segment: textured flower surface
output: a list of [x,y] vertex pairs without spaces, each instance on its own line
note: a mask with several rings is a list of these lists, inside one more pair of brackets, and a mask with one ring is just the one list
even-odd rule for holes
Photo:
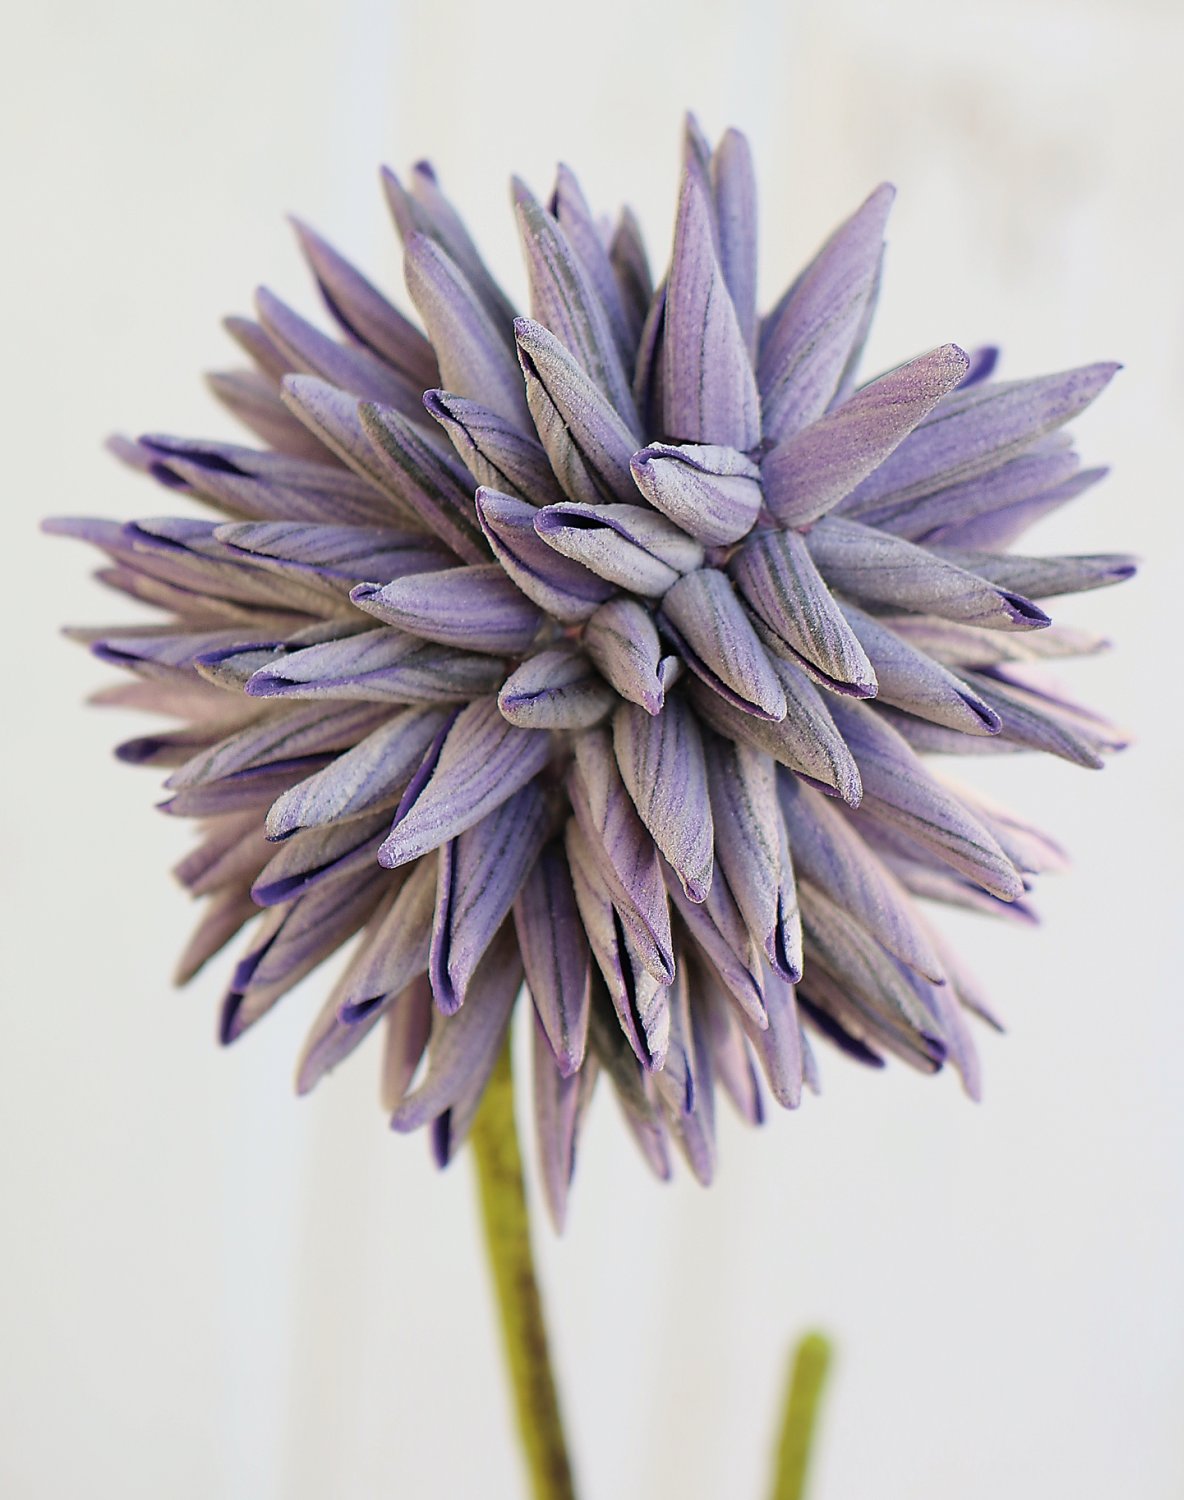
[[203,838],[176,873],[208,906],[179,967],[182,981],[251,923],[221,1011],[221,1038],[232,1042],[323,960],[354,944],[309,1034],[297,1077],[302,1093],[384,1023],[384,1102],[400,1132],[427,1126],[441,1164],[465,1137],[520,994],[532,1005],[538,1150],[552,1217],[562,1222],[581,1117],[600,1074],[609,1078],[646,1161],[665,1177],[672,1142],[704,1182],[713,1174],[716,1087],[755,1123],[765,1094],[791,1109],[817,1077],[811,1037],[876,1067],[890,1054],[931,1073],[950,1061],[974,1095],[979,1081],[966,1012],[993,1022],[988,1004],[930,924],[930,902],[1030,920],[1030,878],[1064,858],[1047,836],[935,770],[924,756],[1042,750],[1093,768],[1121,736],[1045,681],[1044,661],[1099,650],[1100,639],[1050,622],[1044,600],[1129,577],[1128,557],[1027,557],[1008,550],[1027,527],[1101,477],[1080,467],[1062,427],[1107,385],[1114,364],[1012,383],[991,380],[995,351],[942,346],[861,385],[855,372],[877,296],[891,188],[881,186],[831,237],[764,318],[756,313],[756,192],[748,144],[733,130],[713,149],[689,122],[670,264],[656,291],[633,215],[606,231],[565,167],[546,205],[514,185],[532,316],[517,316],[427,166],[383,183],[404,247],[406,284],[426,335],[310,229],[297,232],[340,337],[329,337],[262,290],[256,320],[228,320],[253,368],[213,378],[214,390],[265,447],[150,436],[114,444],[120,455],[215,518],[49,523],[103,549],[102,581],[165,616],[124,630],[75,632],[134,678],[97,696],[180,722],[119,747],[122,759],[169,769],[167,812],[199,819]]

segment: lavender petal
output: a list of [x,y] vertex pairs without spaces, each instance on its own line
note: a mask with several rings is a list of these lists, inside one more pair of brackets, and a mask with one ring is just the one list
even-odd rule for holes
[[274,802],[267,816],[266,830],[268,838],[280,841],[302,828],[315,827],[396,805],[429,746],[449,720],[446,710],[414,706],[397,713],[322,770],[291,787]]
[[307,225],[293,220],[303,253],[312,270],[329,311],[347,334],[400,372],[413,385],[422,389],[439,383],[435,353],[426,337],[347,261]]
[[417,637],[464,650],[500,655],[514,655],[528,650],[543,620],[540,610],[525,597],[497,563],[490,563],[405,576],[382,587],[366,583],[351,590],[351,600],[366,612]]
[[667,988],[644,966],[615,905],[613,897],[578,822],[570,820],[565,833],[565,848],[580,916],[620,1025],[636,1058],[648,1072],[661,1069],[666,1055],[670,1023]]
[[635,437],[604,394],[571,353],[546,328],[528,319],[517,319],[514,326],[519,360],[525,380],[527,401],[535,427],[559,484],[570,499],[591,504],[615,499],[627,502],[635,495],[629,461],[637,446]]
[[533,435],[521,431],[517,425],[485,406],[442,390],[426,390],[423,399],[425,408],[446,431],[456,451],[477,485],[508,494],[538,505],[553,503],[563,498],[542,446]]
[[389,835],[378,854],[381,863],[389,867],[399,866],[442,845],[485,817],[543,770],[551,757],[550,735],[545,732],[519,729],[506,723],[492,698],[479,698],[462,708],[447,733],[433,762],[424,766],[405,792]]
[[460,1009],[477,966],[509,912],[519,890],[540,853],[547,834],[548,812],[543,795],[536,782],[530,782],[486,817],[440,849],[434,922],[432,928],[429,974],[436,1003],[446,1015]]
[[256,303],[261,323],[275,344],[289,359],[288,371],[316,376],[359,399],[378,401],[413,414],[419,405],[420,390],[405,376],[363,347],[342,345],[317,330],[263,287],[256,292]]
[[462,270],[439,244],[421,233],[413,233],[405,244],[405,273],[409,293],[425,325],[439,361],[441,384],[458,395],[481,402],[528,431],[529,417],[517,364],[504,336]]
[[804,526],[827,513],[890,455],[944,395],[955,388],[968,367],[967,355],[957,346],[950,343],[905,364],[863,387],[853,396],[774,448],[762,461],[761,471],[768,508],[783,526]]
[[610,402],[631,432],[639,429],[627,375],[615,342],[609,317],[592,280],[560,225],[548,214],[520,183],[516,183],[516,206],[520,235],[530,282],[532,318],[552,333],[577,361]]
[[703,743],[693,715],[682,696],[668,699],[661,713],[654,717],[635,704],[622,703],[613,716],[613,746],[622,779],[642,821],[660,851],[678,875],[691,902],[704,901],[712,883],[714,834]]
[[533,522],[538,535],[560,555],[580,563],[607,582],[647,597],[662,597],[682,573],[694,569],[702,560],[702,548],[664,517],[651,510],[624,504],[589,505],[572,502],[545,507],[537,512]]
[[758,371],[766,439],[778,445],[821,416],[834,395],[861,332],[863,317],[876,284],[885,223],[894,197],[894,189],[885,183],[831,236],[773,314],[762,332]]
[[757,193],[754,166],[748,140],[738,130],[728,129],[711,157],[711,176],[719,238],[719,263],[736,315],[737,322],[750,359],[755,362],[757,339]]
[[918,921],[914,904],[857,830],[859,821],[846,819],[828,800],[790,775],[778,779],[778,790],[797,875],[807,880],[869,931],[889,952],[934,984],[945,981],[942,966]]
[[604,728],[582,732],[574,742],[575,757],[567,779],[568,793],[582,839],[581,848],[585,861],[590,860],[630,935],[642,965],[658,984],[667,985],[673,977],[674,961],[669,911],[656,848],[622,779],[610,736]]
[[762,503],[759,469],[743,454],[733,448],[705,445],[676,445],[653,443],[632,456],[631,467],[635,484],[651,505],[706,547],[733,544],[746,535],[757,519]]
[[1001,720],[991,705],[962,678],[956,676],[881,621],[849,605],[843,605],[844,616],[871,661],[878,681],[878,700],[926,720],[973,736],[998,734]]
[[859,817],[868,815],[902,829],[920,842],[939,862],[949,865],[1003,900],[1017,899],[1023,892],[1022,881],[990,833],[934,779],[898,733],[888,725],[883,716],[852,700],[834,699],[834,718],[858,760],[864,791]]
[[659,612],[660,626],[675,638],[681,657],[695,674],[730,703],[755,717],[780,722],[786,715],[786,696],[765,648],[725,573],[706,568],[685,575],[665,594]]
[[794,531],[764,533],[744,546],[729,563],[729,573],[744,600],[779,644],[779,653],[796,659],[809,675],[833,691],[860,697],[875,696],[878,682],[873,667],[818,570],[804,539]]
[[603,603],[588,620],[583,631],[582,644],[600,672],[622,697],[656,715],[662,710],[666,690],[659,671],[663,650],[650,612],[635,599],[620,596]]
[[816,564],[831,587],[858,600],[925,613],[997,629],[1026,630],[1047,626],[1049,618],[1025,596],[997,585],[928,550],[855,522],[829,515],[810,530],[806,543]]
[[716,255],[711,216],[695,173],[686,173],[681,191],[666,299],[662,350],[663,384],[662,429],[672,441],[724,445],[743,450],[754,448],[761,438],[761,408],[749,352]]
[[426,440],[423,429],[414,425],[398,412],[369,403],[362,403],[357,413],[361,428],[372,445],[390,490],[462,560],[476,564],[488,559],[488,547],[476,518],[470,475],[437,443]]
[[989,382],[961,388],[943,398],[898,450],[856,488],[844,510],[856,515],[872,502],[913,500],[975,477],[1013,458],[1085,409],[1109,382],[1120,366],[1112,363],[1100,363],[1059,374],[1018,382]]
[[524,500],[482,488],[477,491],[476,508],[482,526],[500,565],[524,595],[564,624],[575,624],[588,619],[613,592],[613,587],[578,561],[560,554],[539,535],[535,527],[536,508]]
[[473,1092],[480,1093],[493,1071],[523,976],[512,927],[507,923],[489,949],[470,984],[469,1002],[454,1015],[434,1014],[427,1052],[427,1069],[422,1082],[404,1097],[392,1115],[391,1128],[401,1132],[410,1132],[442,1116]]
[[544,849],[519,890],[514,906],[515,924],[528,987],[559,1072],[567,1078],[579,1070],[585,1058],[591,990],[591,956],[577,906],[571,876],[561,842],[553,839]]
[[617,700],[610,686],[598,675],[585,655],[575,649],[560,647],[541,652],[527,659],[507,678],[498,695],[499,708],[508,722],[527,728],[575,730],[591,727],[605,719]]

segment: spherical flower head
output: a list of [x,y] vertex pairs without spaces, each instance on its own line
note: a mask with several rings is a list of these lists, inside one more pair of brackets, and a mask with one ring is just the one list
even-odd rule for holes
[[609,235],[565,167],[546,206],[514,185],[532,316],[517,316],[427,165],[384,185],[404,247],[407,287],[426,335],[309,228],[298,236],[341,337],[329,338],[263,290],[255,320],[228,320],[253,368],[212,378],[215,391],[264,448],[151,436],[115,445],[123,458],[215,513],[215,519],[51,523],[106,552],[105,583],[164,612],[160,623],[83,636],[134,680],[100,695],[182,723],[120,746],[122,759],[169,768],[167,812],[200,819],[203,839],[176,872],[207,910],[179,968],[184,980],[251,923],[222,1008],[221,1038],[234,1041],[312,969],[358,938],[312,1028],[297,1075],[303,1093],[384,1023],[384,1102],[398,1131],[428,1127],[441,1164],[464,1139],[520,998],[532,1008],[538,1148],[551,1215],[562,1223],[580,1121],[600,1074],[611,1082],[646,1161],[664,1178],[672,1142],[703,1182],[713,1175],[716,1089],[756,1123],[766,1094],[791,1109],[816,1077],[812,1037],[877,1068],[889,1053],[928,1073],[950,1061],[974,1095],[979,1077],[966,1012],[992,1019],[985,999],[930,924],[930,902],[1024,917],[1030,877],[1063,861],[1046,835],[938,773],[921,756],[1042,750],[1091,767],[1122,738],[1039,675],[1044,660],[1098,650],[1097,638],[1050,624],[1044,600],[1129,577],[1126,557],[1029,557],[1008,550],[1028,526],[1093,483],[1060,429],[1107,385],[1111,363],[1021,382],[992,381],[994,351],[942,346],[861,385],[856,371],[877,296],[891,188],[880,187],[842,224],[764,318],[756,310],[756,192],[748,143],[730,130],[713,150],[689,122],[670,266],[655,289],[636,222],[627,210]]

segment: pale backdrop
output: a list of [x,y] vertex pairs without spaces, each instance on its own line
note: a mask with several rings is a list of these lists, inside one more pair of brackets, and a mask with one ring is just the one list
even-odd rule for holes
[[734,122],[752,134],[762,186],[766,297],[880,178],[900,186],[873,360],[887,365],[947,339],[1004,341],[1011,375],[1118,356],[1128,367],[1078,429],[1084,453],[1116,474],[1040,535],[1050,549],[1135,549],[1149,564],[1136,586],[1071,602],[1061,613],[1112,632],[1121,650],[1077,669],[1074,681],[1136,730],[1141,744],[1098,777],[1061,763],[982,767],[974,773],[1063,834],[1079,867],[1043,890],[1043,931],[997,931],[965,919],[956,933],[1012,1024],[1006,1040],[984,1037],[986,1101],[974,1108],[948,1079],[866,1075],[825,1054],[825,1096],[755,1135],[725,1126],[719,1185],[658,1187],[645,1176],[606,1095],[587,1128],[568,1235],[541,1250],[585,1500],[759,1496],[787,1340],[816,1323],[840,1342],[815,1500],[1169,1499],[1184,1487],[1181,1131],[1179,683],[1183,230],[1178,192],[1184,16],[1166,3],[764,3],[659,3],[421,5],[45,0],[7,24],[3,114],[5,665],[0,1152],[3,1158],[0,1492],[14,1500],[515,1496],[518,1477],[464,1160],[438,1177],[421,1141],[390,1137],[375,1102],[375,1057],[364,1053],[306,1102],[291,1099],[292,1061],[322,981],[314,980],[229,1055],[211,1041],[222,969],[175,995],[167,978],[192,914],[165,875],[187,833],[152,813],[155,777],[115,765],[107,748],[136,724],[77,706],[108,674],[53,633],[63,620],[115,619],[81,549],[33,535],[40,512],[152,513],[166,501],[98,452],[110,429],[229,433],[196,375],[233,359],[216,322],[264,281],[308,310],[314,305],[282,214],[297,210],[392,286],[398,262],[376,188],[375,165],[431,154],[499,269],[519,288],[504,180],[514,168],[543,190],[558,156],[575,165],[597,205],[635,204],[659,259],[668,239],[681,108],[693,104],[712,133]]

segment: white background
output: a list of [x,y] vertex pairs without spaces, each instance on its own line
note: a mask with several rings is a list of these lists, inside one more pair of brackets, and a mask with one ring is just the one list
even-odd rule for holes
[[787,1341],[817,1323],[839,1341],[814,1500],[1174,1498],[1184,1485],[1184,1345],[1179,841],[1182,313],[1183,16],[1169,4],[1030,0],[972,8],[920,0],[798,4],[599,0],[595,5],[298,3],[43,0],[6,24],[3,90],[4,682],[2,853],[0,1492],[14,1500],[515,1496],[519,1483],[465,1160],[437,1176],[421,1139],[392,1138],[375,1103],[376,1058],[366,1051],[304,1102],[291,1099],[292,1060],[324,982],[315,978],[229,1054],[212,1043],[223,966],[180,995],[167,979],[193,915],[164,873],[187,846],[187,831],[152,813],[156,780],[108,758],[138,721],[78,704],[111,674],[54,634],[63,621],[117,620],[81,548],[34,534],[41,513],[151,514],[167,500],[100,453],[111,429],[231,434],[197,372],[236,362],[217,318],[246,308],[257,279],[309,310],[315,307],[282,214],[297,210],[393,288],[398,262],[374,167],[431,155],[501,274],[521,291],[504,184],[514,168],[542,191],[559,156],[573,164],[597,206],[636,205],[658,261],[668,246],[681,108],[692,104],[713,134],[734,122],[752,134],[763,192],[764,295],[770,299],[834,223],[885,176],[899,184],[873,367],[944,341],[1002,340],[1010,375],[1118,356],[1128,367],[1077,428],[1081,448],[1115,474],[1033,538],[1050,550],[1135,549],[1148,563],[1138,583],[1066,603],[1059,616],[1107,630],[1119,649],[1074,670],[1074,684],[1137,731],[1139,744],[1098,776],[1055,761],[973,769],[1068,841],[1078,867],[1044,887],[1040,932],[960,921],[955,934],[1011,1023],[1006,1040],[984,1036],[986,1102],[972,1107],[948,1078],[866,1074],[825,1053],[825,1095],[755,1134],[727,1123],[716,1187],[648,1180],[606,1095],[587,1127],[568,1234],[541,1250],[584,1500],[761,1495]]

